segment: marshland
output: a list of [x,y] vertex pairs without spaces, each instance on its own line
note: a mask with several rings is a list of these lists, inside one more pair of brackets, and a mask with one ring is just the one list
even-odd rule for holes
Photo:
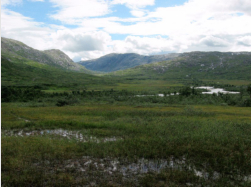
[[[246,86],[242,87],[234,86],[231,90],[240,90],[242,94],[202,94],[203,90],[188,87],[171,88],[180,94],[160,97],[157,92],[150,92],[118,90],[113,89],[100,91],[79,90],[60,92],[45,91],[34,88],[2,88],[2,144],[2,186],[9,186],[206,186],[249,186],[251,182],[251,162],[250,158],[251,136],[251,114],[250,101]],[[134,97],[138,94],[144,94],[146,97]]]

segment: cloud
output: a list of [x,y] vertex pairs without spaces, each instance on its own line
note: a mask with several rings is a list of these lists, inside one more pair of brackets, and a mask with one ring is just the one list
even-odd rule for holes
[[1,6],[3,7],[9,5],[10,5],[14,6],[22,3],[22,0],[1,0]]
[[102,16],[107,14],[110,12],[108,2],[104,0],[80,0],[82,1],[76,0],[50,0],[51,4],[52,2],[54,6],[58,8],[58,10],[55,14],[51,14],[51,18],[62,21],[63,22],[69,24],[77,24],[82,21],[81,20],[82,18],[91,17]]
[[136,17],[142,17],[146,14],[145,11],[141,10],[134,10],[130,11],[131,14]]
[[[2,7],[11,6],[16,6],[22,4],[23,0],[1,0],[1,5]],[[27,1],[36,2],[44,2],[44,0],[29,0]]]
[[26,17],[18,13],[6,9],[2,9],[1,12],[1,36],[18,40],[25,43],[26,44],[37,49],[45,49],[49,47],[48,39],[53,29],[49,27],[45,27],[43,23],[35,22],[32,18]]
[[60,32],[65,32],[58,35],[60,36],[57,36],[57,40],[62,40],[66,43],[65,44],[62,48],[63,50],[75,53],[77,52],[90,51],[100,51],[104,50],[107,44],[111,39],[110,35],[107,34],[107,33],[99,31],[100,32],[88,33],[75,33],[62,31]]
[[240,45],[247,46],[247,47],[251,46],[251,36],[243,36],[245,37],[241,37],[237,39],[238,44]]
[[[24,43],[27,45],[39,50],[52,49],[59,49],[63,51],[67,54],[72,58],[77,58],[79,59],[84,58],[88,59],[92,58],[96,58],[100,55],[106,54],[113,51],[108,49],[111,41],[110,35],[105,32],[101,31],[97,31],[91,32],[85,30],[81,28],[74,29],[72,30],[62,26],[52,25],[46,25],[39,22],[35,22],[32,18],[26,17],[20,14],[6,9],[2,9],[1,14],[1,35],[4,37],[15,39]],[[79,56],[84,55],[86,56]]]
[[[103,55],[111,53],[120,53],[133,52],[146,55],[160,53],[167,51],[179,52],[198,51],[241,51],[250,50],[251,42],[251,0],[189,0],[183,5],[171,7],[160,7],[151,11],[146,8],[155,4],[155,0],[112,0],[108,1],[104,0],[49,0],[57,8],[56,12],[50,14],[51,18],[61,21],[64,23],[76,25],[74,29],[63,26],[46,24],[34,21],[33,19],[7,9],[3,8],[1,14],[1,23],[2,36],[15,39],[23,42],[30,46],[41,50],[51,48],[56,48],[63,51],[74,59],[88,59],[97,58]],[[113,17],[108,16],[117,3],[128,7],[132,16],[127,18]],[[112,40],[111,34],[119,34],[128,35],[124,40]],[[16,4],[21,2],[21,0],[3,0],[4,5]]]
[[229,45],[229,43],[222,39],[217,37],[211,36],[207,36],[203,38],[200,40],[200,43],[204,44],[210,47],[224,47]]
[[154,5],[155,1],[156,0],[113,0],[111,4],[124,4],[128,7],[132,9],[138,8],[142,8],[149,5]]
[[139,1],[131,0],[114,0],[110,3],[113,4],[121,4],[127,6],[130,10],[131,8],[130,14],[131,12],[132,16],[138,17],[142,17],[145,16],[148,11],[142,8],[145,8],[147,6],[151,6],[155,4],[155,0],[137,0]]

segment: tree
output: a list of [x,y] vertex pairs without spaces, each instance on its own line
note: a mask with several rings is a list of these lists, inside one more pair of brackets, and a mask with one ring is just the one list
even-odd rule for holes
[[244,91],[244,89],[242,85],[240,88],[240,98],[242,99]]
[[250,96],[251,99],[251,83],[249,86],[248,84],[247,91]]
[[183,87],[180,91],[180,95],[184,96],[188,96],[192,94],[192,89],[191,88],[187,86],[188,87]]

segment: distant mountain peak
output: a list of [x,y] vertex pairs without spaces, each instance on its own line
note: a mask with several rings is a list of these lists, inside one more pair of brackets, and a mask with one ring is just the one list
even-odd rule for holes
[[79,64],[83,65],[84,66],[88,69],[93,71],[108,72],[116,71],[126,69],[145,64],[149,64],[150,63],[164,61],[172,59],[179,56],[179,54],[174,54],[156,55],[146,56],[137,54],[137,53],[112,53],[101,57],[97,59],[88,60],[79,62]]

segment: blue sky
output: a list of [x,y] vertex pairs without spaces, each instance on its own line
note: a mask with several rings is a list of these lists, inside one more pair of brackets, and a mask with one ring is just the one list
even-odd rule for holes
[[210,51],[250,51],[251,47],[251,1],[245,0],[177,0],[70,0],[2,0],[1,5],[1,36],[18,40],[34,48],[41,50],[56,48],[63,51],[76,61],[96,58],[111,53],[124,53],[133,52],[145,55],[160,54],[171,52]]

